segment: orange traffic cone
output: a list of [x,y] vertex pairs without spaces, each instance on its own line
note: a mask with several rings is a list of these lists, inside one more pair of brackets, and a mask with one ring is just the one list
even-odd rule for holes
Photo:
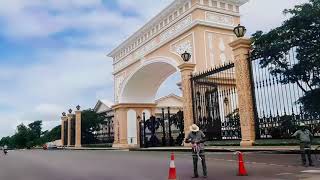
[[245,168],[243,160],[243,154],[240,152],[238,152],[239,167],[238,177],[239,176],[247,176],[248,175]]
[[169,171],[169,175],[168,180],[176,180],[176,170],[174,162],[174,154],[172,151],[171,155],[170,166]]

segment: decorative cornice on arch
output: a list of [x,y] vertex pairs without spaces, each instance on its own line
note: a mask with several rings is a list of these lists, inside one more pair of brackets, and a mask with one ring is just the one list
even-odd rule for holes
[[[130,37],[111,52],[107,55],[113,58],[115,63],[125,58],[130,54],[137,50],[146,44],[169,28],[186,16],[190,14],[197,9],[207,9],[207,10],[224,14],[230,14],[234,16],[239,16],[239,12],[236,9],[240,6],[248,2],[250,0],[218,0],[214,2],[216,2],[225,4],[225,8],[217,7],[212,7],[212,0],[206,1],[206,4],[197,2],[193,2],[192,0],[176,0],[172,3],[140,29]],[[232,8],[227,7],[230,4]]]

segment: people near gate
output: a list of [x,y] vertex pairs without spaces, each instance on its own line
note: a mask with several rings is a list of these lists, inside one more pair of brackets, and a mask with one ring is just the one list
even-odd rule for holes
[[185,143],[191,143],[192,145],[192,149],[193,165],[194,175],[192,178],[199,178],[197,165],[198,165],[199,158],[202,164],[203,173],[203,177],[206,178],[207,176],[207,171],[205,158],[204,149],[205,136],[204,134],[199,128],[196,124],[194,124],[190,126],[190,131],[191,131],[186,138]]
[[303,122],[301,125],[300,123],[300,128],[291,136],[293,136],[299,139],[300,143],[300,147],[302,163],[303,166],[307,167],[306,159],[306,155],[307,155],[309,164],[309,166],[314,166],[312,161],[311,154],[311,147],[312,137],[313,137],[311,132],[307,129],[307,127]]

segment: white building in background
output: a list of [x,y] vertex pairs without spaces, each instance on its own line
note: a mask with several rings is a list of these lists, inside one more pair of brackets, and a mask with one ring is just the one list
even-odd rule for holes
[[94,111],[97,113],[102,114],[105,116],[105,120],[103,124],[100,125],[100,131],[97,132],[97,136],[99,140],[103,142],[107,142],[112,141],[111,139],[113,138],[114,134],[113,124],[114,112],[111,107],[112,107],[112,104],[107,101],[103,100],[99,100],[96,104],[94,108]]
[[161,116],[162,112],[162,109],[166,110],[165,111],[165,115],[168,111],[168,107],[170,107],[170,114],[174,114],[178,112],[180,109],[182,112],[183,105],[183,101],[182,97],[179,96],[174,94],[170,94],[170,95],[165,96],[158,99],[154,102],[158,105],[156,105],[155,116],[157,117]]
[[[112,140],[114,136],[114,128],[113,124],[114,120],[114,112],[112,108],[112,104],[107,101],[101,100],[99,100],[96,104],[93,110],[97,113],[102,114],[105,116],[105,120],[103,124],[100,125],[101,130],[97,132],[97,137],[100,141],[102,143],[106,143],[112,141]],[[166,115],[168,112],[168,106],[170,109],[170,114],[175,114],[180,110],[182,111],[183,106],[183,102],[182,97],[178,96],[174,94],[170,94],[168,95],[160,98],[155,101],[156,107],[155,114],[151,114],[153,115],[157,117],[162,117],[162,110],[163,108]],[[150,118],[150,114],[146,114],[146,120]]]

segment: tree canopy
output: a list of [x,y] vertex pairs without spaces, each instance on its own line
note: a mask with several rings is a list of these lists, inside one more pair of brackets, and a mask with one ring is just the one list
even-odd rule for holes
[[98,131],[100,131],[101,125],[104,121],[105,120],[105,116],[102,114],[97,113],[93,110],[91,109],[87,109],[89,110],[83,110],[81,114],[81,119],[82,123],[81,128],[82,126],[82,143],[85,144],[89,144],[93,143],[98,142],[98,140],[95,134]]
[[[280,26],[266,33],[259,31],[252,35],[253,43],[253,47],[252,56],[262,58],[261,65],[263,67],[271,66],[270,70],[273,75],[280,75],[284,77],[280,82],[285,84],[294,83],[298,85],[305,95],[298,100],[303,106],[306,112],[319,114],[320,108],[320,0],[308,0],[310,2],[298,5],[291,9],[284,10],[284,14],[290,17]],[[296,63],[289,62],[286,56],[290,51],[294,51],[296,55]]]
[[61,137],[61,125],[59,125],[55,127],[51,130],[42,132],[42,120],[38,120],[31,123],[26,126],[23,124],[18,125],[17,128],[16,133],[12,136],[3,137],[0,141],[0,146],[2,146],[6,145],[10,148],[19,148],[17,149],[26,148],[30,148],[36,146],[41,146],[47,142],[49,142],[60,139]]

